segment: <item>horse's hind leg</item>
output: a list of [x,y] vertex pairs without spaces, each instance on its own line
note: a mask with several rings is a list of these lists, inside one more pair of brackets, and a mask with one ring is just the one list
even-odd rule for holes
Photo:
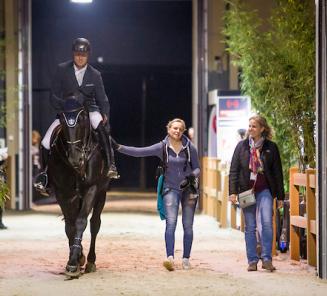
[[103,209],[105,202],[106,196],[106,192],[102,192],[97,195],[98,200],[95,205],[93,209],[92,219],[91,217],[90,222],[91,239],[89,252],[87,258],[87,263],[85,268],[85,272],[87,273],[96,271],[96,265],[95,263],[96,259],[95,246],[96,238],[100,228],[101,224],[101,213]]

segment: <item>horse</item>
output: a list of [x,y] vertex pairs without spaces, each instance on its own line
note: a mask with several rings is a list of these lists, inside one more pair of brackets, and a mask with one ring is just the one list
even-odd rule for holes
[[100,216],[105,204],[106,196],[106,190],[109,184],[109,180],[104,173],[105,162],[96,132],[92,129],[87,108],[82,105],[76,100],[71,98],[66,100],[64,112],[58,115],[61,123],[52,137],[49,161],[48,162],[48,173],[50,188],[51,192],[54,194],[64,216],[65,230],[69,245],[69,258],[65,270],[65,274],[69,277],[74,278],[78,278],[85,263],[85,256],[83,252],[82,237],[87,225],[89,213],[93,212],[90,221],[91,241],[84,273],[96,272],[96,257],[95,248],[96,238],[100,228],[101,222]]

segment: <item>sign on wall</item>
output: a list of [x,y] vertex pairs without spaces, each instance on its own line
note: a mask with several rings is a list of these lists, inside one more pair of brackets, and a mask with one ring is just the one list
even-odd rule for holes
[[246,96],[217,96],[217,112],[216,116],[217,120],[217,157],[223,162],[230,162],[236,145],[241,139],[240,130],[247,130],[248,124],[248,120],[251,114],[251,106],[250,97]]

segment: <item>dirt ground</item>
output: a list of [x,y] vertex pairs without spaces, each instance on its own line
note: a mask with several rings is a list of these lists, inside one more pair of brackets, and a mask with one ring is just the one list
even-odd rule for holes
[[[68,254],[67,242],[64,232],[64,224],[56,206],[51,207],[56,209],[49,214],[32,211],[25,213],[5,212],[4,223],[8,226],[8,230],[0,231],[0,295],[6,296],[97,295],[253,295],[327,295],[327,282],[317,279],[314,268],[310,268],[304,263],[291,263],[286,253],[273,258],[278,271],[271,273],[261,270],[250,273],[246,271],[245,247],[243,233],[228,229],[219,229],[216,221],[207,216],[199,215],[195,217],[193,250],[191,259],[192,269],[187,271],[181,268],[182,242],[182,227],[179,220],[176,233],[176,271],[168,272],[161,266],[165,256],[164,241],[164,224],[157,215],[150,214],[118,213],[105,211],[102,216],[102,224],[97,243],[97,272],[83,275],[78,279],[68,280],[63,273]],[[84,238],[84,248],[88,249],[89,237],[89,229],[87,229]]]

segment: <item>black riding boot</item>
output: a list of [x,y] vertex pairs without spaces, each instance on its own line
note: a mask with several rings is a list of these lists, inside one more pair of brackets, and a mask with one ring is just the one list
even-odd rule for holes
[[3,224],[2,219],[3,210],[0,206],[0,230],[3,229],[7,229],[7,227]]
[[110,147],[110,154],[111,164],[109,170],[109,172],[110,178],[117,179],[121,178],[120,177],[120,175],[118,173],[115,163],[114,151],[113,146],[111,141],[111,137],[112,136],[108,135]]
[[41,172],[37,175],[34,183],[34,187],[43,195],[48,195],[47,189],[48,181],[47,170],[49,154],[50,151],[42,146],[41,144],[39,154],[40,158]]
[[110,148],[111,146],[109,142],[109,138],[108,137],[104,126],[101,121],[96,130],[98,133],[101,146],[103,148],[105,156],[105,172],[106,176],[110,178],[110,167],[109,167],[111,164],[111,155]]

